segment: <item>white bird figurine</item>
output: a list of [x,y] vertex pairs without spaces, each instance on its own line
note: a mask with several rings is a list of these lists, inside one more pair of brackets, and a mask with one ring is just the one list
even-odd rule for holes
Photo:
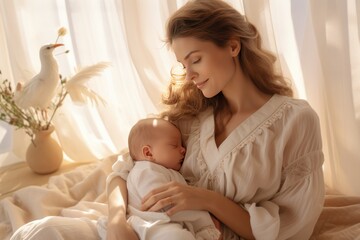
[[57,87],[60,82],[58,67],[57,63],[53,55],[53,50],[58,47],[64,44],[47,44],[49,45],[42,46],[39,53],[41,64],[41,68],[40,72],[36,75],[29,81],[22,86],[22,83],[18,83],[15,94],[14,99],[16,104],[20,107],[25,109],[31,107],[35,108],[39,108],[42,110],[46,110],[51,104],[53,99],[56,94]]

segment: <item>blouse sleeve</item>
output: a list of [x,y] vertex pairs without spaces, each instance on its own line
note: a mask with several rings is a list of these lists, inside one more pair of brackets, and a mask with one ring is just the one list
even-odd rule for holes
[[324,184],[322,168],[323,158],[321,138],[319,123],[316,113],[309,107],[307,107],[285,119],[286,123],[283,128],[283,161],[281,185],[277,193],[269,200],[256,203],[245,204],[245,207],[249,213],[253,233],[256,239],[308,239],[311,235],[314,227],[323,207],[325,189]]

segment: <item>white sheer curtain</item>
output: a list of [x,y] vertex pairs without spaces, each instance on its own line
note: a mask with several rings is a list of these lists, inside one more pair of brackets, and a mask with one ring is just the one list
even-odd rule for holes
[[[186,2],[185,0],[62,0],[51,1],[33,0],[0,1],[2,25],[1,46],[6,54],[4,58],[6,70],[3,74],[15,83],[29,79],[40,69],[40,63],[38,57],[39,48],[43,45],[55,41],[58,27],[65,26],[70,33],[59,40],[70,50],[69,54],[56,56],[61,73],[64,77],[69,77],[74,74],[74,69],[90,65],[100,61],[108,61],[112,63],[112,67],[101,76],[91,80],[88,85],[104,98],[107,106],[76,106],[68,99],[57,114],[54,120],[57,136],[66,154],[74,161],[86,161],[99,159],[105,156],[118,152],[127,145],[127,133],[136,120],[145,116],[158,113],[160,109],[161,95],[165,90],[171,67],[175,62],[174,56],[167,48],[164,42],[164,27],[166,20],[170,14]],[[14,131],[8,127],[3,131],[3,141],[9,141],[12,135],[12,151],[23,160],[29,140],[22,131]],[[241,1],[229,0],[236,7],[241,7]]]
[[[70,54],[57,56],[62,76],[71,76],[76,68],[83,67],[101,61],[109,61],[113,66],[102,75],[89,81],[88,85],[106,100],[106,106],[76,106],[68,99],[55,120],[58,138],[66,154],[75,161],[95,160],[117,152],[126,146],[127,133],[132,124],[138,119],[162,110],[160,104],[161,94],[165,89],[171,67],[176,60],[164,44],[164,25],[168,16],[187,0],[56,0],[52,1],[34,0],[0,1],[0,66],[3,76],[15,82],[28,79],[39,69],[38,51],[41,45],[55,41],[57,29],[64,25],[70,32],[60,40],[70,49]],[[226,0],[246,15],[248,19],[256,25],[262,34],[265,46],[278,54],[279,58],[278,65],[286,76],[292,80],[297,97],[307,99],[320,116],[326,161],[324,166],[326,181],[329,186],[344,193],[360,195],[360,190],[357,184],[360,180],[360,153],[356,150],[360,144],[359,120],[360,116],[360,50],[359,41],[360,3],[355,0],[293,0],[289,1],[275,0]],[[2,123],[0,127],[1,148],[11,150],[22,159],[29,139],[20,131],[15,131]]]
[[360,166],[360,35],[359,27],[360,19],[360,2],[355,0],[293,0],[289,1],[275,0],[244,0],[245,12],[250,21],[254,22],[263,34],[265,42],[270,48],[278,53],[280,64],[284,74],[292,80],[298,97],[307,99],[317,112],[320,118],[324,145],[324,152],[326,161],[324,165],[326,183],[330,187],[343,193],[349,194],[360,195],[360,189],[358,185],[360,178],[359,172]]
[[[86,161],[98,159],[117,152],[127,146],[126,137],[130,127],[137,119],[159,111],[159,105],[173,60],[163,42],[163,24],[171,9],[175,10],[177,6],[176,1],[82,0],[61,0],[53,1],[31,0],[16,0],[0,2],[2,21],[1,47],[5,49],[4,67],[7,71],[3,70],[3,75],[15,82],[30,79],[40,68],[38,53],[40,47],[44,44],[54,42],[57,34],[57,29],[62,26],[66,27],[69,33],[60,39],[71,53],[56,56],[58,61],[61,74],[66,77],[71,76],[76,68],[87,66],[102,61],[111,62],[112,67],[101,76],[90,80],[88,85],[106,100],[106,106],[76,106],[68,99],[56,116],[55,122],[57,135],[66,154],[75,161]],[[23,158],[28,140],[20,130],[14,132],[13,150],[17,155]]]

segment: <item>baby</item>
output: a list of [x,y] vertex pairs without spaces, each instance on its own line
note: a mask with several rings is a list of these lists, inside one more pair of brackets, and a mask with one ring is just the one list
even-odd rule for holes
[[138,121],[132,128],[129,135],[128,143],[130,155],[134,162],[134,166],[129,173],[127,178],[128,200],[129,217],[128,221],[137,233],[141,240],[156,239],[219,239],[220,233],[216,228],[208,212],[202,211],[182,211],[169,217],[165,212],[153,212],[141,211],[141,201],[145,195],[149,193],[152,189],[159,187],[171,181],[175,181],[186,184],[186,182],[183,177],[178,171],[181,167],[185,154],[185,149],[182,145],[181,133],[177,127],[168,121],[157,118],[149,118]]

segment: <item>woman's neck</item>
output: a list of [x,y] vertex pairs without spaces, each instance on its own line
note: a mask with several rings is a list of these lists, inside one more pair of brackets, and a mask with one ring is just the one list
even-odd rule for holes
[[227,111],[233,115],[234,114],[250,113],[254,112],[262,106],[266,102],[270,99],[270,95],[264,93],[257,88],[250,78],[246,77],[240,68],[239,69],[234,77],[223,90],[222,92],[225,98],[228,107]]
[[230,82],[222,92],[224,96],[226,103],[221,109],[217,109],[215,113],[215,139],[218,147],[228,136],[233,130],[250,116],[265,104],[271,97],[271,95],[266,94],[260,91],[253,83],[250,79],[243,77],[240,79],[234,79],[235,81]]

